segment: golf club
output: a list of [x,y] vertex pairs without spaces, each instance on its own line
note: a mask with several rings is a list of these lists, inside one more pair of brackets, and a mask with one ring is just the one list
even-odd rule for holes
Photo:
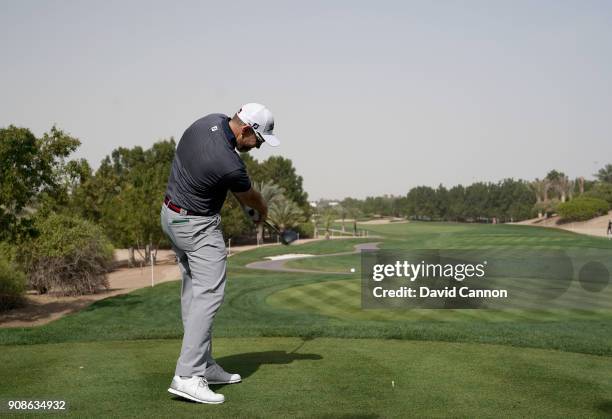
[[[265,219],[264,224],[279,234],[281,242],[285,245],[288,245],[298,239],[298,234],[294,231],[290,229],[285,230],[281,231],[278,227],[266,220]],[[243,206],[244,211],[253,222],[259,222],[259,215],[255,209],[245,206]]]
[[266,225],[275,231],[280,235],[280,239],[281,241],[284,245],[288,245],[296,240],[297,240],[298,236],[296,232],[292,230],[288,229],[289,230],[280,231],[277,227],[266,220],[264,223]]

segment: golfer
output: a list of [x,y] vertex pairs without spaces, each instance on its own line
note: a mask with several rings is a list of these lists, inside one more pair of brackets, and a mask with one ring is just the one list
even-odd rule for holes
[[253,189],[243,161],[236,151],[246,152],[265,143],[274,146],[280,145],[273,133],[274,121],[271,112],[262,104],[250,103],[245,105],[231,118],[222,114],[211,114],[196,121],[185,131],[178,143],[169,178],[165,198],[161,210],[161,227],[168,237],[177,256],[182,277],[181,296],[181,307],[184,332],[181,351],[176,365],[175,374],[168,392],[201,403],[224,403],[224,396],[209,389],[209,384],[228,384],[241,382],[241,375],[227,372],[215,362],[212,353],[212,326],[215,315],[223,300],[226,280],[226,249],[220,225],[220,211],[229,189],[242,204],[259,211],[259,222],[263,222],[267,215],[267,206],[260,193]]

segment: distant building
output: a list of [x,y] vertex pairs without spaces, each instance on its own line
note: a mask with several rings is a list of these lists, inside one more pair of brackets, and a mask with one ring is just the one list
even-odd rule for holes
[[309,203],[311,207],[316,208],[334,207],[335,206],[340,205],[340,201],[330,201],[326,199],[321,199],[317,201],[310,201]]

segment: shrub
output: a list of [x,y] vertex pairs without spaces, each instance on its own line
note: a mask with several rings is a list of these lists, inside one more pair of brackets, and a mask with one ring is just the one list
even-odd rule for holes
[[604,200],[596,198],[584,197],[579,197],[567,202],[563,203],[558,206],[558,211],[563,221],[584,221],[607,213],[609,208],[608,203]]
[[0,243],[0,311],[11,309],[23,305],[24,300],[23,295],[25,291],[25,275],[11,259],[12,248],[4,243]]
[[602,199],[608,202],[609,205],[612,205],[612,184],[599,182],[591,189],[587,192],[585,192],[583,196],[585,197]]
[[112,246],[100,227],[88,221],[79,218],[56,214],[52,214],[46,218],[38,217],[35,224],[39,236],[22,244],[20,255],[28,280],[28,284],[42,294],[52,289],[62,295],[79,295],[95,293],[100,287],[109,288],[106,276],[112,262]]
[[314,226],[311,221],[306,221],[298,224],[295,229],[299,234],[300,238],[304,238],[313,237],[314,235]]
[[558,198],[554,198],[546,201],[537,203],[533,206],[536,211],[536,215],[539,213],[546,216],[551,216],[558,212],[558,208],[561,203]]

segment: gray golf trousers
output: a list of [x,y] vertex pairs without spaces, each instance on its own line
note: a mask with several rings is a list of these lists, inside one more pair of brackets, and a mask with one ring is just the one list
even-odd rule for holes
[[215,363],[212,353],[212,326],[215,314],[223,301],[226,279],[226,249],[220,225],[221,216],[184,216],[173,211],[162,203],[161,214],[161,227],[170,240],[177,257],[182,276],[181,295],[181,307],[184,332],[181,351],[175,370],[175,375],[186,376],[203,376],[207,367]]

